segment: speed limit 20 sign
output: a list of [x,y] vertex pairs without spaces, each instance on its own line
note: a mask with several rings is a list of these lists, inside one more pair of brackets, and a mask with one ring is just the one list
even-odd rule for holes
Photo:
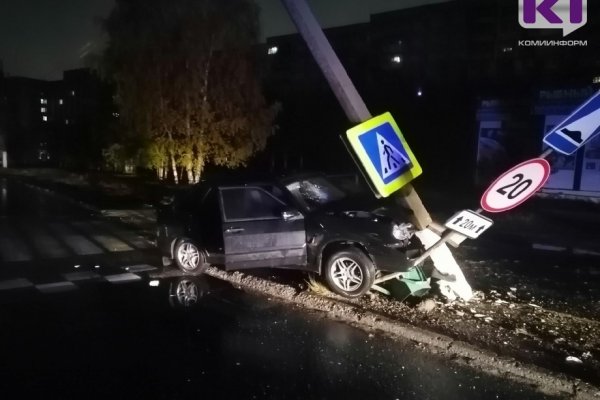
[[497,213],[513,209],[525,201],[541,188],[546,182],[550,174],[550,165],[544,158],[536,158],[524,162],[514,167],[496,179],[483,195],[480,203],[482,208],[487,212]]

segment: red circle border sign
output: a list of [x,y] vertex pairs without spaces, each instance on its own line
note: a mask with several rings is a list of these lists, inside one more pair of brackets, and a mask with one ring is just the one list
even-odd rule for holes
[[[524,202],[536,193],[547,181],[550,175],[551,169],[549,162],[543,158],[534,158],[521,163],[507,171],[500,176],[490,185],[481,198],[480,205],[485,211],[493,213],[498,213],[510,210],[515,208]],[[544,173],[542,179],[534,190],[528,195],[514,204],[503,208],[495,208],[487,203],[487,198],[490,192],[502,178],[518,169],[529,164],[538,164],[543,167]]]

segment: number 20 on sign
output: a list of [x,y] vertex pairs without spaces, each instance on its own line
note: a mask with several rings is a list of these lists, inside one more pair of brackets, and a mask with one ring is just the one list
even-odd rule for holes
[[550,174],[550,165],[544,158],[536,158],[524,162],[514,167],[495,180],[486,191],[482,197],[481,202],[481,206],[485,211],[496,213],[507,211],[516,207],[525,201],[539,190],[546,182]]

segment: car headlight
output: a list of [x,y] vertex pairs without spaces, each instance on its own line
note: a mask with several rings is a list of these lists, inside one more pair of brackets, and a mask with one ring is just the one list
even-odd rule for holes
[[411,238],[414,234],[416,230],[413,224],[409,223],[403,223],[399,224],[394,224],[393,226],[392,233],[393,237],[399,240],[407,240]]

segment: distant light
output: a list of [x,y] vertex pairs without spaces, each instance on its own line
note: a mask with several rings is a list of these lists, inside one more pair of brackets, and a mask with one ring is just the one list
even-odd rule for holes
[[65,119],[65,125],[69,125],[70,122],[69,119]]
[[95,265],[94,267],[95,269],[99,269],[101,267],[99,265]]
[[71,96],[75,96],[75,90],[73,90],[70,92]]
[[513,48],[511,47],[504,47],[502,50],[503,53],[512,52],[513,50]]
[[158,280],[153,280],[149,282],[149,286],[154,287],[158,287],[160,283],[160,281]]
[[278,48],[277,46],[273,46],[268,48],[267,53],[269,55],[274,55],[278,53]]
[[593,83],[598,84],[596,83],[600,83],[600,76],[597,76],[593,78]]
[[43,117],[42,115],[42,120],[45,122],[49,121],[48,120],[48,118],[45,114]]
[[403,61],[402,60],[401,56],[397,55],[392,57],[392,62],[398,64],[399,64]]
[[46,107],[41,107],[41,113],[46,113],[47,109]]
[[76,269],[80,268],[80,265],[75,265],[74,268]]
[[400,45],[402,45],[403,41],[402,40],[398,40],[397,44]]
[[420,97],[422,97],[423,93],[422,90],[419,89],[417,92],[417,96]]
[[113,115],[112,116],[116,118],[119,118],[120,114],[116,112],[115,112],[111,114]]
[[43,98],[40,99],[40,104],[47,104],[47,99]]
[[63,105],[64,103],[63,99],[59,99],[58,103],[60,104],[58,105]]

